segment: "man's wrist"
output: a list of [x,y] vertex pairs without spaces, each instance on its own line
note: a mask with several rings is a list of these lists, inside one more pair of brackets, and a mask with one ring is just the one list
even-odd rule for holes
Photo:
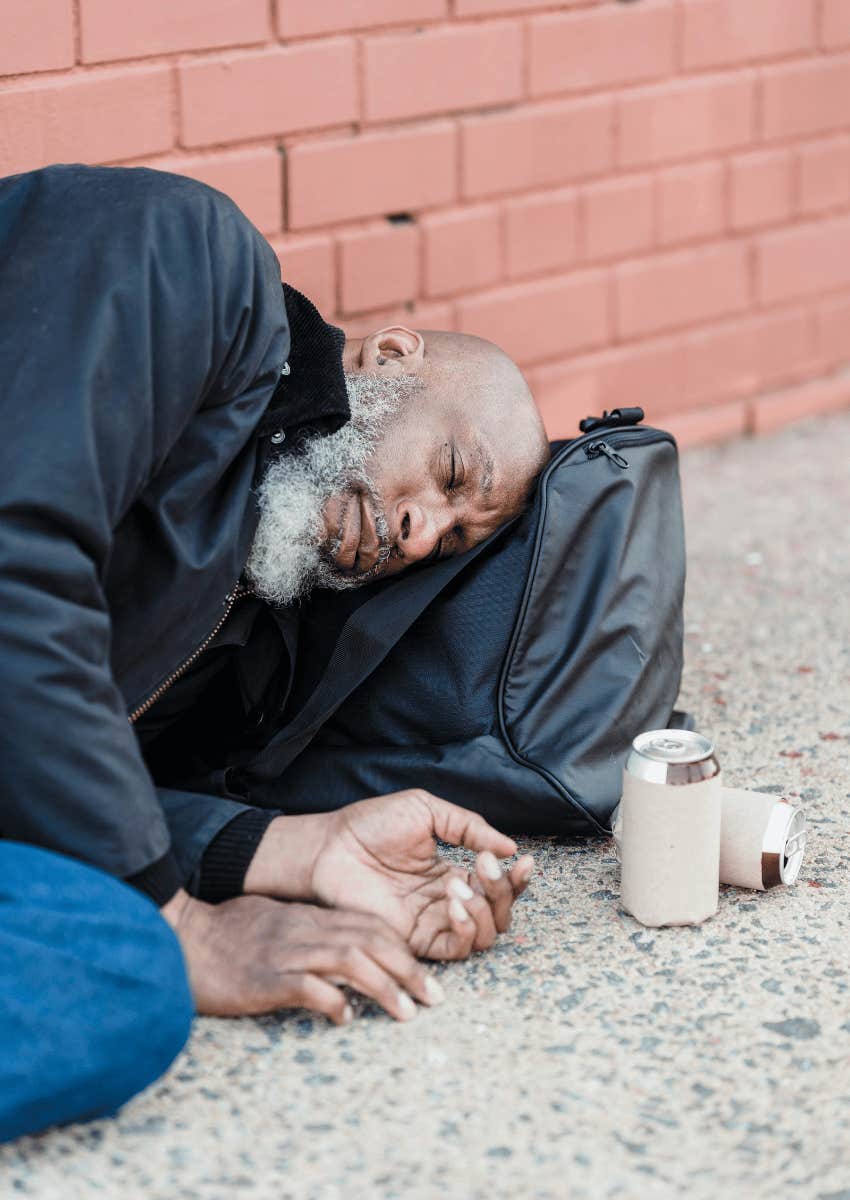
[[191,897],[185,889],[181,888],[171,897],[168,902],[161,906],[160,912],[163,917],[176,932],[181,923],[185,924],[187,913],[193,902]]
[[272,820],[259,844],[245,875],[244,892],[293,900],[314,901],[313,880],[315,862],[325,840],[330,814],[308,814],[296,816],[279,816]]
[[214,904],[242,895],[247,871],[270,824],[281,813],[247,806],[221,828],[206,848],[201,859],[199,875],[193,894],[203,901]]

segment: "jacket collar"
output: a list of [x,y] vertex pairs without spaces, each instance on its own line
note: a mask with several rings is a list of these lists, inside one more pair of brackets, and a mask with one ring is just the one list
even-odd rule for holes
[[292,448],[299,435],[307,433],[329,434],[335,432],[350,419],[350,411],[342,361],[345,336],[342,330],[326,322],[310,300],[286,283],[282,283],[290,336],[288,373],[282,375],[268,408],[256,430],[261,436],[279,430],[284,432],[286,450]]

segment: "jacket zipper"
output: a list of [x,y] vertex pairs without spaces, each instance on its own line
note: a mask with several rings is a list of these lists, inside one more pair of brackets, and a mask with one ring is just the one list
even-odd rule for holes
[[217,635],[228,618],[237,600],[245,596],[253,594],[252,590],[238,584],[226,597],[226,604],[223,614],[208,635],[192,654],[183,661],[127,718],[132,725],[152,707],[201,655]]

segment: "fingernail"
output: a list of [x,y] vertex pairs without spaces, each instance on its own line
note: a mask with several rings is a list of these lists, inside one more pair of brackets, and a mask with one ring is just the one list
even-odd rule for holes
[[471,920],[470,916],[458,899],[454,898],[450,903],[449,910],[452,917],[459,922],[467,922]]
[[398,1006],[401,1018],[404,1020],[410,1020],[416,1016],[416,1005],[410,996],[405,992],[399,990],[398,997]]
[[347,1004],[344,1009],[342,1015],[342,1021],[345,1025],[352,1022],[354,1014],[351,1005]]
[[520,871],[521,876],[523,880],[528,880],[533,872],[534,868],[534,863],[532,859],[522,864]]
[[474,898],[474,892],[465,882],[455,875],[451,879],[448,886],[451,893],[462,900],[470,900]]
[[445,999],[445,994],[444,990],[437,980],[430,976],[426,976],[425,983],[425,992],[429,1003],[434,1005],[443,1003]]
[[500,879],[502,875],[501,867],[493,854],[485,851],[480,856],[479,860],[482,866],[485,876],[492,881],[496,881]]

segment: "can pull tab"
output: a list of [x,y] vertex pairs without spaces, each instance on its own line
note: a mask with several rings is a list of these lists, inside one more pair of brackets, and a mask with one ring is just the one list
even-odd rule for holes
[[611,461],[615,465],[623,469],[628,468],[629,464],[627,460],[613,449],[608,443],[602,441],[588,444],[585,448],[586,455],[590,459],[603,455]]

